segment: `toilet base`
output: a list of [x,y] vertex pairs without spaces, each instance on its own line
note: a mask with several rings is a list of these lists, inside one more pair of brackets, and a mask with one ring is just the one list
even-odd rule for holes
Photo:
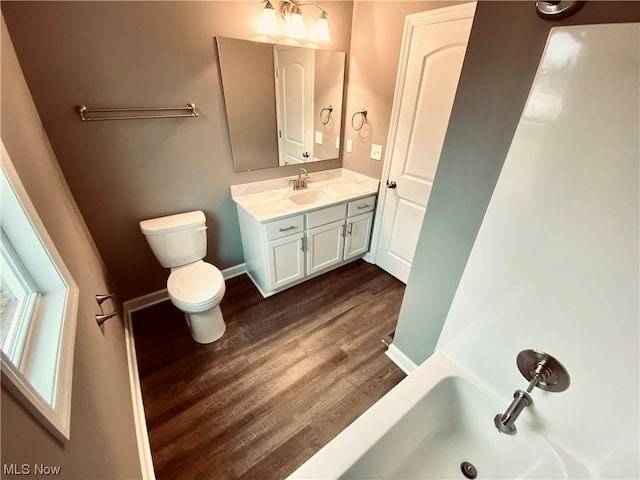
[[227,328],[223,318],[220,306],[217,306],[212,309],[197,313],[185,313],[185,318],[193,339],[200,344],[209,344],[221,338]]

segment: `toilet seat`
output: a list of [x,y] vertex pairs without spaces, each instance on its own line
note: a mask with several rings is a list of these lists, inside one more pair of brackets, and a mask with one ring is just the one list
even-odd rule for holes
[[193,312],[200,312],[209,309],[216,305],[221,301],[226,289],[222,273],[214,266],[201,260],[174,270],[170,275],[167,282],[167,289],[172,302],[181,310]]

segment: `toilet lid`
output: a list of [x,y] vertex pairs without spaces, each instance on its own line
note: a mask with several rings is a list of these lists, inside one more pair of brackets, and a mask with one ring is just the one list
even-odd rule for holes
[[214,266],[203,261],[199,261],[175,270],[170,275],[167,284],[167,288],[170,296],[182,302],[189,304],[201,304],[209,301],[216,296],[224,284],[224,279],[220,271]]

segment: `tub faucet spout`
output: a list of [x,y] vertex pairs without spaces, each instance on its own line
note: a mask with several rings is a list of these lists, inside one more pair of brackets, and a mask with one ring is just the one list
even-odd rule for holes
[[515,423],[521,412],[527,407],[533,404],[533,401],[530,395],[526,392],[518,389],[514,394],[514,399],[504,414],[497,414],[494,418],[494,423],[496,427],[500,432],[512,435],[516,433]]
[[570,382],[568,373],[562,364],[549,354],[533,350],[524,350],[518,354],[517,364],[520,371],[526,379],[530,381],[526,391],[518,390],[514,393],[514,399],[505,412],[494,417],[494,425],[500,432],[512,435],[516,433],[515,423],[524,408],[533,405],[533,400],[529,394],[536,387],[546,391],[559,392],[567,389]]

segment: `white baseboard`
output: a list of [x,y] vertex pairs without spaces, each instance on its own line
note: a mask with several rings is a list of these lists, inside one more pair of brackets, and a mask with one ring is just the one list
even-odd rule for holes
[[385,354],[404,372],[408,375],[416,369],[417,365],[399,349],[393,344],[391,344]]
[[[129,371],[129,375],[136,434],[143,480],[155,480],[155,475],[149,441],[141,389],[132,324],[132,313],[170,299],[166,288],[123,302],[123,307],[125,330],[125,339]],[[246,265],[244,263],[228,268],[221,271],[225,280],[246,273]]]
[[125,339],[129,371],[129,375],[133,409],[136,434],[138,450],[142,475],[143,480],[155,480],[155,475],[147,429],[141,390],[139,374],[132,325],[132,320],[131,316],[132,310],[128,310],[126,301],[123,306],[124,313],[125,333]]
[[132,299],[123,302],[123,310],[126,312],[132,313],[159,303],[169,300],[169,296],[166,288],[161,290],[154,292]]
[[246,264],[242,263],[232,267],[227,268],[221,271],[225,280],[247,273]]

